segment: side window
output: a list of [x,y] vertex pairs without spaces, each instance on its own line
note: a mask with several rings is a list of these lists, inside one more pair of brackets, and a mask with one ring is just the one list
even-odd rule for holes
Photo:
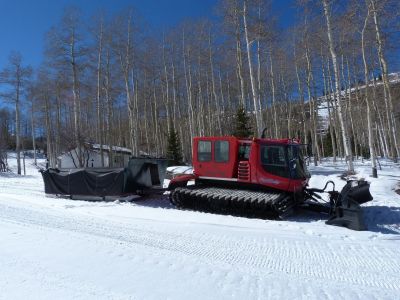
[[262,158],[262,163],[265,165],[282,166],[286,166],[286,163],[284,149],[282,146],[265,146],[262,153],[263,153]]
[[227,141],[217,141],[214,143],[215,151],[215,161],[218,162],[228,162],[229,160],[229,142]]
[[249,160],[250,150],[250,144],[241,144],[239,147],[239,160],[243,161],[244,160]]
[[290,178],[290,174],[287,165],[285,157],[285,147],[281,146],[276,146],[272,145],[270,146],[265,146],[261,147],[261,160],[263,169],[267,172],[278,176],[286,178]]
[[197,148],[198,154],[198,161],[203,162],[211,161],[212,154],[211,151],[211,141],[199,141],[198,144],[198,150]]

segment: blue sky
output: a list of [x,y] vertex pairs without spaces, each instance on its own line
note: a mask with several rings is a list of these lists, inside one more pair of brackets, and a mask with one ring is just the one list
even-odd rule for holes
[[[53,25],[58,23],[63,13],[63,9],[67,6],[72,5],[81,8],[85,17],[89,17],[98,11],[103,10],[111,13],[118,12],[129,6],[135,7],[144,20],[156,27],[167,28],[176,24],[185,19],[212,16],[217,0],[121,0],[5,0],[0,0],[0,39],[1,43],[0,52],[0,70],[6,65],[10,51],[15,50],[20,51],[26,63],[36,66],[41,62],[44,42],[44,35],[49,29]],[[291,0],[275,1],[276,10],[282,10],[286,18],[283,22],[291,22],[293,10],[288,12],[285,8]]]
[[165,0],[158,1],[154,0],[147,0],[143,1],[137,0],[80,0],[16,0],[12,1],[6,0],[0,0],[0,37],[1,41],[0,54],[0,70],[4,65],[11,50],[17,50],[21,52],[26,62],[30,64],[37,65],[41,61],[44,42],[44,35],[49,29],[53,25],[58,23],[63,13],[63,9],[67,6],[71,5],[76,6],[82,9],[84,15],[88,17],[101,10],[104,10],[111,13],[120,11],[128,6],[135,6],[146,21],[156,26],[166,27],[177,23],[184,18],[188,18],[204,16],[211,14],[212,8],[215,4],[216,0],[200,0],[196,1],[174,0],[171,1]]

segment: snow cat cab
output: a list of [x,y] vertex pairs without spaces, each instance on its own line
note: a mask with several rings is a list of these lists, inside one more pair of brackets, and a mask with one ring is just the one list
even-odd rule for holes
[[[348,183],[341,194],[334,190],[328,192],[330,196],[330,205],[320,203],[321,196],[317,193],[324,193],[328,183],[324,189],[311,189],[307,188],[310,176],[305,163],[306,146],[294,139],[238,138],[230,136],[225,137],[194,137],[193,142],[193,175],[185,175],[174,178],[169,184],[170,200],[176,207],[205,211],[253,217],[281,219],[292,213],[294,209],[300,207],[306,209],[315,210],[329,214],[328,224],[344,226],[353,229],[360,230],[365,229],[362,219],[362,213],[359,204],[372,200],[368,183],[355,181]],[[195,181],[195,185],[186,185],[190,180]]]
[[200,181],[217,181],[224,185],[229,185],[230,182],[235,182],[236,187],[242,186],[260,189],[271,188],[287,192],[300,192],[306,185],[310,176],[307,170],[303,157],[303,146],[296,140],[284,139],[280,140],[262,139],[239,139],[234,137],[216,138],[196,137],[193,142],[193,161],[194,173]]

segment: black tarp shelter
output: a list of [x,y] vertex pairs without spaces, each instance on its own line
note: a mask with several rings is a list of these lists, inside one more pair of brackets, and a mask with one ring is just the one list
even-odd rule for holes
[[131,158],[127,168],[93,168],[71,169],[49,169],[41,171],[45,186],[45,193],[50,194],[75,197],[73,198],[79,199],[75,196],[90,196],[96,197],[119,196],[130,194],[134,194],[140,191],[146,190],[156,186],[161,187],[165,176],[168,160],[164,159],[142,158]]

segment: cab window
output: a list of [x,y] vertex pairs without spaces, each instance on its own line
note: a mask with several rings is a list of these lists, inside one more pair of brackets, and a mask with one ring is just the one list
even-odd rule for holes
[[211,141],[199,141],[198,144],[198,150],[197,148],[198,154],[198,161],[203,162],[211,161],[212,154],[211,147]]
[[285,156],[286,151],[285,147],[281,146],[270,145],[261,147],[261,159],[262,165],[265,171],[278,176],[288,178],[290,177],[288,166],[287,167],[286,154]]
[[251,145],[249,144],[241,144],[239,147],[239,153],[238,151],[239,160],[242,161],[248,161],[249,159],[250,153],[250,149]]
[[281,146],[265,146],[264,148],[263,146],[262,157],[262,162],[264,165],[281,166],[286,166],[285,154],[284,150],[286,150]]
[[215,162],[228,162],[229,160],[229,142],[227,141],[215,141],[214,145],[215,153]]

